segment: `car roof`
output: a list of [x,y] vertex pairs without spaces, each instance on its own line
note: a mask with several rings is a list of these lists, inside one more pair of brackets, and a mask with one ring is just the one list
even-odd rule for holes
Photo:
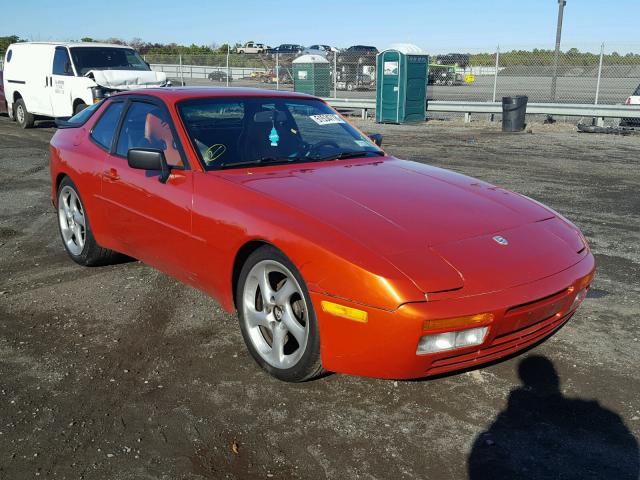
[[293,98],[316,99],[318,97],[302,93],[255,88],[231,87],[160,87],[158,88],[136,89],[116,94],[114,97],[118,97],[130,95],[145,95],[155,97],[175,103],[184,100],[190,99],[235,97],[272,98]]
[[50,45],[54,46],[75,47],[107,47],[122,48],[131,49],[134,48],[126,45],[110,44],[106,43],[90,42],[73,42],[63,41],[59,42],[51,41],[46,42],[19,42],[12,45],[19,45],[17,46],[26,45]]

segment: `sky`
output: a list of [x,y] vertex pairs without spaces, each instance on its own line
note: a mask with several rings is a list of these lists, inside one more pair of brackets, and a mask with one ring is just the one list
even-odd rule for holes
[[[150,1],[114,0],[99,2],[84,0],[65,0],[54,2],[47,0],[3,0],[0,36],[15,34],[31,40],[71,40],[87,37],[103,39],[113,37],[129,40],[135,37],[151,42],[210,45],[254,40],[275,46],[281,43],[298,43],[306,46],[318,43],[341,47],[357,44],[365,44],[385,48],[394,42],[413,43],[433,53],[489,51],[499,44],[502,49],[554,48],[558,5],[557,0],[328,0],[312,1],[225,0],[154,0]],[[566,0],[562,42],[563,50],[574,47],[584,51],[597,51],[602,41],[621,53],[640,50],[637,18],[638,0]]]

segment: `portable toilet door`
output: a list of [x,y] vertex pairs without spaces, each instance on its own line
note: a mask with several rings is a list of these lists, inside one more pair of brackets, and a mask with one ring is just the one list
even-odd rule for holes
[[426,117],[427,86],[428,80],[428,55],[406,55],[405,70],[405,87],[404,92],[405,96],[404,101],[403,122],[424,122]]
[[394,50],[385,50],[379,54],[377,59],[376,114],[376,121],[382,123],[401,123],[401,104],[402,94],[401,89],[402,83],[400,78],[403,56],[401,52]]
[[376,121],[380,123],[396,123],[421,122],[425,120],[426,114],[426,101],[428,73],[428,56],[424,54],[412,53],[406,53],[399,50],[389,49],[380,53],[377,58],[376,114]]

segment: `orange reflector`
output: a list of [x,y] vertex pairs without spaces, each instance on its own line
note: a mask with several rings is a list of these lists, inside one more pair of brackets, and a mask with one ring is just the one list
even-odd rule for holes
[[349,307],[335,303],[327,301],[322,301],[321,306],[323,311],[336,316],[359,322],[364,323],[368,323],[368,313],[365,311]]
[[447,329],[461,327],[473,327],[479,324],[486,324],[492,322],[494,318],[494,315],[490,313],[484,313],[467,316],[455,317],[452,318],[425,320],[423,324],[423,330],[434,330]]
[[591,272],[591,273],[579,280],[578,285],[578,289],[581,289],[587,287],[592,281],[595,275],[595,271]]

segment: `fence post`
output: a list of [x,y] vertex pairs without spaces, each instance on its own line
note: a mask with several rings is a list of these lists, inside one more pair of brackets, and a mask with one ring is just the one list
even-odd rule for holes
[[600,86],[603,61],[604,49],[604,41],[601,46],[601,50],[600,54],[598,71],[595,98],[594,104],[598,105]]
[[183,69],[182,56],[180,53],[179,58],[180,75],[181,81],[181,85],[183,86],[185,85],[184,78]]
[[500,50],[498,45],[496,49],[496,59],[495,68],[494,79],[493,94],[492,101],[496,103],[497,83],[498,75]]
[[337,99],[337,52],[333,52],[333,97]]
[[279,54],[280,53],[276,52],[276,64],[275,68],[276,84],[276,89],[279,90]]
[[227,43],[227,47],[226,64],[226,69],[227,73],[226,78],[226,86],[229,87],[230,76],[230,72],[229,68],[230,68],[229,64],[230,50],[230,45],[231,44]]

